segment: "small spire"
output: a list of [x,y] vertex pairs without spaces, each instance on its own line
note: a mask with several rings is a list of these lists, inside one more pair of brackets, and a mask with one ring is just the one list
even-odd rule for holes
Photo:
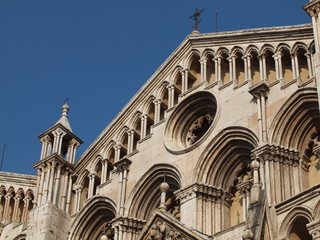
[[71,98],[66,98],[64,101],[64,105],[62,107],[62,113],[60,118],[56,124],[55,125],[59,124],[59,123],[61,124],[70,131],[72,132],[71,126],[70,125],[68,121],[68,115],[69,107],[68,102],[70,99]]

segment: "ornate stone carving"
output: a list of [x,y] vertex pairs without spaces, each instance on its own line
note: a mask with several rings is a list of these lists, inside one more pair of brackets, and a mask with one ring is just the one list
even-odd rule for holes
[[187,141],[190,145],[194,144],[196,142],[204,135],[211,125],[214,119],[214,115],[212,114],[207,114],[203,116],[202,116],[195,121],[188,130]]
[[286,164],[297,166],[299,163],[299,152],[281,147],[280,146],[270,145],[265,145],[263,148],[259,149],[252,154],[257,158],[257,160],[264,162],[267,161],[281,162],[279,163]]
[[192,240],[184,234],[180,232],[176,229],[163,222],[162,220],[158,220],[155,224],[153,224],[151,228],[149,237],[146,239],[151,240]]

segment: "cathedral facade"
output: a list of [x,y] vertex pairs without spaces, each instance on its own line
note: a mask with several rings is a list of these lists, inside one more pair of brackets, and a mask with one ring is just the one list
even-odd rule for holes
[[299,240],[320,239],[320,121],[318,92],[320,83],[320,0],[312,0],[303,7],[312,19],[312,24],[201,34],[196,30],[185,39],[82,155],[79,159],[75,159],[77,149],[83,142],[73,131],[68,121],[68,103],[62,105],[62,114],[57,123],[39,136],[42,145],[40,160],[32,166],[37,170],[37,176],[0,172],[0,240],[186,240],[227,239],[242,240]]

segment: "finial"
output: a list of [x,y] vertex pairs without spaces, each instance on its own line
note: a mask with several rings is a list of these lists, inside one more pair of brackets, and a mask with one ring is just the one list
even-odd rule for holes
[[64,101],[64,105],[62,107],[62,115],[60,116],[66,116],[67,118],[67,114],[69,109],[68,102],[70,99],[71,98],[66,98]]
[[199,25],[201,21],[200,17],[201,13],[205,10],[204,9],[199,11],[196,7],[194,14],[193,15],[189,17],[189,19],[193,19],[195,21],[193,25],[192,24],[192,28],[194,28],[193,34],[194,33],[199,33],[198,28]]
[[163,193],[163,191],[166,192],[168,191],[170,187],[169,186],[169,185],[166,181],[166,174],[168,173],[164,173],[163,180],[163,181],[160,185],[160,189]]

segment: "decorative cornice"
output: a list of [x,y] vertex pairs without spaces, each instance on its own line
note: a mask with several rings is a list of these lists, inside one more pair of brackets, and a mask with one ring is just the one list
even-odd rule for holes
[[115,227],[119,227],[119,226],[123,227],[126,232],[134,230],[135,232],[137,231],[141,231],[146,223],[146,221],[144,220],[139,219],[135,218],[125,217],[118,217],[120,218],[113,219],[111,222],[112,226]]
[[195,183],[184,189],[179,189],[179,190],[175,192],[175,194],[178,200],[182,203],[187,201],[193,198],[197,197],[210,200],[212,201],[216,201],[224,198],[229,199],[229,197],[228,193],[223,190],[210,185]]
[[59,154],[55,153],[51,155],[38,162],[33,165],[32,166],[37,169],[38,168],[42,168],[42,167],[52,163],[54,162],[57,165],[61,165],[66,168],[67,168],[72,172],[74,167],[71,163],[67,162],[63,157],[62,158]]
[[269,161],[280,162],[284,164],[298,165],[299,163],[299,152],[282,147],[273,145],[266,144],[260,148],[254,150],[253,153],[253,157],[257,159],[258,161],[263,162]]
[[319,14],[320,10],[320,0],[314,0],[312,1],[311,1],[303,6],[304,10],[312,17],[317,16]]

